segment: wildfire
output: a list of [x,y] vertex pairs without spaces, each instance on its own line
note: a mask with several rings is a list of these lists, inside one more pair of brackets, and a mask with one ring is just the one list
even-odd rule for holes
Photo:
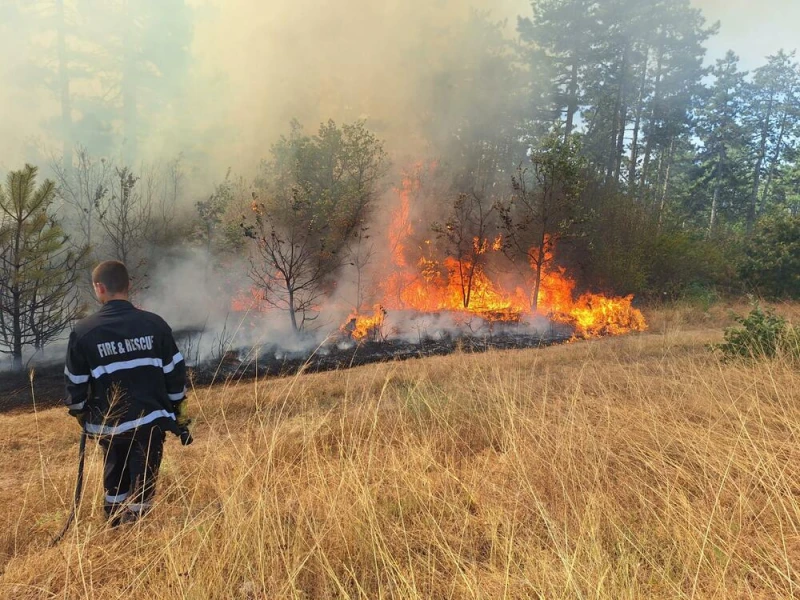
[[[557,321],[572,325],[580,336],[619,334],[646,329],[645,319],[639,310],[632,307],[632,297],[612,298],[590,293],[575,298],[575,283],[562,268],[552,267],[552,243],[546,242],[537,302],[533,302],[533,277],[537,253],[533,250],[529,253],[532,258],[531,272],[522,276],[520,281],[511,286],[489,276],[486,267],[491,257],[503,251],[503,240],[501,236],[490,239],[473,239],[474,262],[450,256],[440,261],[430,254],[431,240],[425,240],[421,245],[412,243],[414,231],[411,216],[411,196],[419,187],[413,177],[406,177],[398,190],[399,207],[393,214],[389,232],[391,264],[387,265],[388,275],[381,284],[382,306],[389,310],[412,310],[420,312],[448,311],[470,313],[492,321],[517,322],[524,316],[539,313]],[[353,315],[359,325],[373,319]],[[415,259],[411,250],[416,246],[419,257]]]
[[254,287],[250,287],[244,290],[240,290],[231,300],[231,310],[234,312],[261,312],[266,310],[263,295],[261,291]]
[[[527,272],[513,276],[507,272],[492,276],[497,270],[494,266],[503,262],[504,240],[500,234],[485,238],[473,237],[468,257],[443,256],[435,241],[417,235],[429,228],[420,220],[414,221],[413,202],[419,193],[422,165],[417,165],[413,173],[405,178],[396,190],[398,201],[387,230],[388,258],[381,270],[382,280],[378,286],[380,303],[375,305],[372,314],[352,313],[339,331],[355,340],[381,339],[387,311],[411,311],[421,313],[447,312],[478,317],[490,322],[519,322],[536,314],[572,326],[579,337],[613,335],[645,330],[647,326],[642,313],[632,306],[633,297],[609,297],[592,293],[576,295],[574,281],[563,268],[555,266],[553,260],[554,245],[545,237],[542,258],[538,248],[529,250]],[[263,293],[253,288],[238,293],[230,303],[234,311],[265,311]],[[539,275],[538,295],[534,298],[536,271]]]
[[372,316],[361,316],[356,312],[352,313],[345,324],[339,330],[356,340],[373,339],[380,338],[381,331],[387,312],[379,303],[374,308],[374,312]]

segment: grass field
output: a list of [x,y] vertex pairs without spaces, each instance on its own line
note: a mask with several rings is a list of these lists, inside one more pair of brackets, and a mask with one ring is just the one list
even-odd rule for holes
[[77,523],[57,548],[47,544],[66,516],[74,483],[78,430],[63,409],[0,415],[0,598],[245,598],[788,598],[800,596],[800,372],[782,361],[750,365],[721,363],[704,345],[720,339],[725,310],[710,313],[688,308],[650,313],[650,334],[582,342],[541,350],[451,356],[198,390],[190,396],[197,421],[195,445],[185,448],[169,439],[155,511],[146,521],[122,530],[106,530],[101,515],[101,457],[93,445],[87,455],[87,488]]

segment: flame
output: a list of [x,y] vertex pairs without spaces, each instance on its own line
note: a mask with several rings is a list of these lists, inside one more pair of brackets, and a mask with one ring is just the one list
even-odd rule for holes
[[574,300],[574,281],[568,278],[564,270],[559,268],[551,271],[546,270],[543,274],[538,300],[539,310],[548,313],[553,320],[571,325],[576,329],[576,333],[583,337],[593,337],[601,335],[619,335],[635,331],[644,331],[647,327],[644,317],[640,311],[632,306],[633,296],[619,297],[607,297],[600,294],[587,293]]
[[266,304],[264,299],[263,292],[255,287],[251,287],[244,290],[239,290],[231,300],[230,307],[233,312],[265,312],[270,309]]
[[[505,241],[502,236],[473,238],[470,259],[442,255],[435,242],[418,235],[430,230],[421,219],[414,219],[413,202],[420,190],[423,165],[417,164],[396,189],[397,203],[387,230],[388,257],[381,270],[383,278],[379,285],[379,304],[374,305],[372,314],[353,311],[339,331],[356,340],[380,338],[388,311],[410,310],[422,313],[451,312],[468,316],[474,315],[491,322],[517,322],[537,314],[574,327],[576,336],[585,337],[620,334],[645,330],[647,326],[642,313],[632,306],[633,297],[608,297],[600,294],[586,293],[576,297],[575,282],[564,269],[554,265],[554,243],[545,236],[543,243],[543,259],[537,247],[528,251],[529,267],[515,279],[507,274],[492,277],[492,267],[502,256]],[[261,291],[255,287],[239,292],[231,301],[232,310],[240,312],[270,310]],[[541,262],[538,296],[534,304],[535,274]],[[252,209],[257,212],[261,209],[254,203]]]
[[390,250],[394,264],[400,267],[406,267],[405,257],[406,247],[406,241],[410,236],[412,232],[410,220],[410,195],[418,189],[418,178],[405,177],[401,186],[397,191],[400,199],[400,205],[397,210],[393,213],[388,232],[388,236],[390,244]]
[[350,315],[346,323],[339,330],[357,340],[362,340],[366,338],[376,338],[380,336],[380,332],[387,314],[385,309],[380,304],[374,305],[374,312],[372,316],[362,316],[355,312]]
[[[399,207],[392,215],[389,233],[391,248],[390,263],[385,267],[389,274],[381,284],[383,306],[390,310],[412,310],[422,312],[452,311],[474,314],[492,321],[515,322],[532,313],[533,281],[540,252],[536,247],[529,252],[531,270],[515,286],[504,286],[500,281],[490,278],[485,267],[488,258],[503,252],[503,238],[473,238],[472,252],[477,263],[455,257],[439,259],[431,255],[431,240],[426,240],[421,244],[413,244],[414,230],[411,218],[411,195],[419,189],[418,179],[412,174],[406,176],[398,189]],[[553,266],[553,243],[546,237],[537,302],[537,312],[574,327],[577,335],[586,337],[607,334],[618,334],[646,329],[646,322],[641,312],[632,306],[633,297],[611,298],[598,294],[587,293],[575,299],[575,283],[562,268]]]

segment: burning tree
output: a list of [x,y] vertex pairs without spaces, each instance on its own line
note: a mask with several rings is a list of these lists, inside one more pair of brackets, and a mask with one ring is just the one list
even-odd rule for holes
[[580,218],[578,203],[583,187],[582,175],[586,164],[580,153],[580,145],[573,135],[564,140],[558,134],[552,134],[545,139],[541,147],[530,154],[531,165],[526,167],[520,165],[512,181],[513,195],[508,203],[499,203],[497,207],[504,236],[502,248],[511,261],[518,265],[524,261],[524,271],[533,270],[531,307],[534,312],[538,309],[539,293],[543,272],[552,259],[554,246],[569,233]]
[[376,254],[376,250],[375,245],[371,238],[370,228],[367,224],[359,224],[346,249],[348,257],[348,265],[354,270],[355,288],[354,308],[357,313],[363,306],[365,297],[368,292],[367,279],[367,270]]
[[250,277],[269,305],[287,311],[294,331],[300,331],[307,321],[314,319],[318,301],[335,287],[333,279],[347,257],[347,245],[360,230],[377,195],[388,165],[382,142],[367,130],[363,122],[337,127],[333,121],[322,125],[315,136],[304,135],[299,124],[294,121],[290,136],[282,138],[272,149],[272,160],[264,164],[263,175],[256,183],[259,193],[254,195],[253,220],[242,223],[244,234],[255,241],[255,248],[251,263]]
[[491,244],[490,235],[493,226],[492,215],[495,207],[487,207],[481,196],[473,192],[459,194],[453,203],[451,214],[444,224],[434,223],[431,227],[438,237],[446,241],[447,251],[454,260],[460,286],[463,308],[469,308],[473,286],[477,275],[481,274],[484,266],[486,254]]
[[32,346],[38,351],[59,335],[80,312],[76,285],[82,265],[88,253],[88,247],[77,249],[71,247],[61,227],[48,212],[55,194],[55,185],[49,179],[35,188],[37,168],[27,164],[23,170],[9,173],[5,191],[0,187],[0,308],[0,352],[11,354],[14,369],[22,368],[22,351],[25,346]]

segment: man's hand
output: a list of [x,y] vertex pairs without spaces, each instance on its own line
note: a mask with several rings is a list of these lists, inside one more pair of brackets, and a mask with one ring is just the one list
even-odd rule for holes
[[193,442],[193,438],[191,433],[188,427],[179,427],[180,432],[179,437],[182,445],[187,446]]
[[86,408],[78,410],[70,409],[68,412],[70,416],[75,417],[82,429],[84,428],[86,420],[87,414]]

